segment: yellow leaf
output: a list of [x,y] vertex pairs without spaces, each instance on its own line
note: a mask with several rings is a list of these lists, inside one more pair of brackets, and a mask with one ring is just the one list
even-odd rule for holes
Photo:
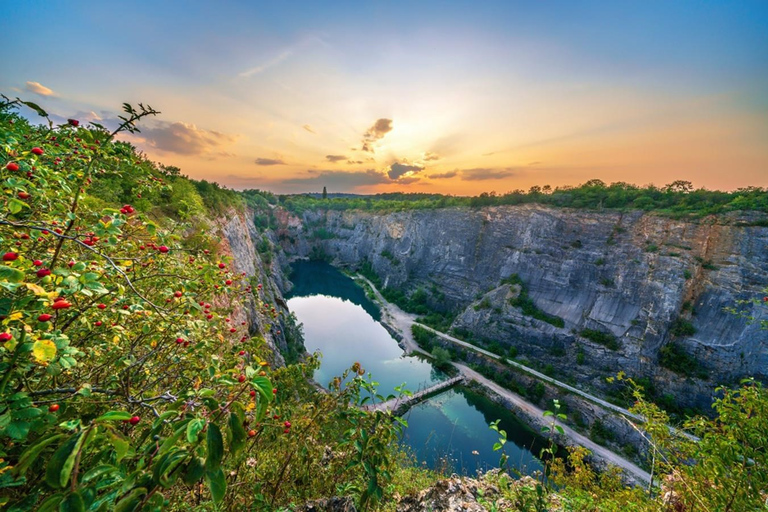
[[113,341],[114,344],[118,344],[120,340],[120,337],[118,336],[114,336],[112,341]]
[[8,316],[8,320],[10,321],[17,320],[21,319],[23,315],[21,312],[15,312]]
[[34,293],[39,296],[42,295],[46,295],[47,297],[48,293],[45,289],[38,285],[33,283],[25,283],[25,286]]
[[53,360],[56,355],[56,346],[51,340],[45,339],[38,339],[33,345],[32,353],[37,362],[42,363],[47,363]]
[[255,402],[250,402],[246,405],[245,410],[248,412],[254,409],[255,407]]

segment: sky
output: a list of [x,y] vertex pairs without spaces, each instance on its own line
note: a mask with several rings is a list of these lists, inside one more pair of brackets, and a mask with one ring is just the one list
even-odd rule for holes
[[113,123],[123,102],[149,104],[163,114],[140,125],[142,132],[128,139],[153,160],[181,168],[184,174],[239,189],[258,188],[284,193],[329,191],[363,193],[404,191],[470,195],[492,191],[503,193],[536,185],[573,186],[591,179],[660,185],[688,179],[697,187],[726,190],[768,184],[768,1],[592,1],[380,2],[137,1],[125,2],[0,0],[0,93],[39,103],[56,118]]

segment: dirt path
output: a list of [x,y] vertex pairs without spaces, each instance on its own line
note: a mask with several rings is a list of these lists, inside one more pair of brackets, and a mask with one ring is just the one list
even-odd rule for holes
[[[368,279],[362,276],[357,277],[368,284],[382,307],[382,320],[400,332],[404,349],[409,353],[415,352],[428,354],[414,342],[411,327],[416,324],[447,340],[485,354],[496,359],[501,359],[501,357],[478,347],[416,322],[416,316],[404,311],[397,306],[388,302]],[[461,363],[453,362],[453,366],[468,379],[473,380],[505,400],[537,422],[542,425],[544,410],[529,402],[511,391],[506,389]],[[590,450],[598,458],[623,469],[626,473],[639,482],[650,482],[650,474],[631,462],[566,426],[562,425],[566,436],[573,442]],[[517,363],[509,361],[538,378],[572,391],[596,403],[614,411],[636,418],[632,413],[623,409]]]

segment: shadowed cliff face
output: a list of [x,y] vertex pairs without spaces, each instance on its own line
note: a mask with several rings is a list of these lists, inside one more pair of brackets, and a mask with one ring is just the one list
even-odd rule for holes
[[[601,387],[602,378],[622,370],[634,375],[654,378],[662,393],[673,393],[686,405],[703,405],[709,401],[712,387],[748,375],[768,380],[768,332],[723,308],[738,306],[738,301],[757,298],[768,284],[768,227],[748,226],[754,219],[734,215],[690,220],[677,220],[639,212],[593,212],[526,205],[467,209],[439,209],[378,214],[365,212],[307,212],[300,220],[282,211],[278,235],[287,254],[300,257],[323,253],[337,264],[354,266],[368,260],[384,285],[410,292],[420,287],[432,292],[430,306],[459,313],[452,327],[471,333],[476,338],[517,347],[519,354],[543,365],[552,364],[559,375]],[[682,377],[659,366],[660,349],[671,342],[696,358],[709,378],[704,380]],[[526,315],[509,301],[519,295],[520,285],[502,284],[502,280],[516,274],[538,310],[563,320],[562,329]],[[619,348],[613,351],[580,335],[586,328],[617,337]],[[766,319],[766,308],[751,304],[738,307],[750,315]],[[674,330],[681,320],[695,329]]]
[[[256,248],[262,241],[262,235],[253,224],[253,211],[246,208],[245,212],[231,211],[225,216],[213,220],[213,230],[220,238],[221,253],[232,256],[231,265],[236,273],[244,273],[253,286],[255,292],[260,300],[282,313],[276,320],[269,313],[260,307],[255,296],[244,292],[233,309],[232,319],[235,324],[245,320],[249,326],[249,332],[252,336],[261,335],[273,352],[274,364],[282,366],[284,362],[282,354],[287,348],[286,333],[294,327],[291,322],[286,322],[285,317],[288,313],[282,295],[285,286],[278,259],[267,263]],[[261,291],[256,287],[257,283],[262,285]]]

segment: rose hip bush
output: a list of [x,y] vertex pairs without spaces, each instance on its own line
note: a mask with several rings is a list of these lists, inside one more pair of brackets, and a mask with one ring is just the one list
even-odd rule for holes
[[[397,429],[380,414],[364,414],[355,407],[364,381],[358,376],[350,386],[319,395],[307,382],[317,358],[286,368],[272,369],[262,336],[230,321],[231,308],[255,292],[259,310],[277,322],[278,311],[259,300],[263,291],[249,285],[194,223],[181,224],[201,208],[200,196],[187,201],[177,194],[191,188],[189,181],[149,162],[128,143],[114,140],[122,132],[136,133],[139,120],[159,114],[149,106],[125,104],[120,126],[111,132],[96,123],[88,127],[73,119],[56,127],[37,104],[4,98],[0,105],[0,247],[0,489],[0,504],[11,510],[154,510],[186,507],[193,501],[202,507],[275,507],[279,504],[333,493],[340,486],[354,491],[363,505],[379,500],[393,464],[390,451]],[[33,126],[16,113],[24,104],[45,118],[48,124]],[[110,189],[125,201],[121,205],[109,202]],[[339,442],[355,448],[336,451]]]

